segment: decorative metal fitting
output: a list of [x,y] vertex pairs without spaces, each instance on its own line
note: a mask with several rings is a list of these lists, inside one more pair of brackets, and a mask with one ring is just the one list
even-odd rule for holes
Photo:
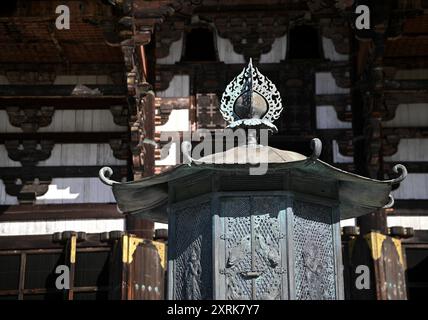
[[400,176],[396,178],[391,180],[391,183],[395,184],[400,182],[404,180],[407,176],[408,173],[406,168],[405,166],[401,164],[398,164],[393,167],[393,171],[400,174]]
[[105,184],[109,186],[111,186],[114,184],[118,183],[119,182],[109,179],[113,174],[113,170],[109,167],[104,167],[99,170],[99,177],[101,181]]
[[229,123],[228,128],[246,128],[244,129],[255,128],[260,129],[265,128],[277,133],[277,128],[272,122],[279,118],[283,109],[281,97],[279,92],[276,87],[269,79],[259,72],[257,68],[253,66],[251,58],[248,66],[236,77],[228,84],[222,96],[220,110],[225,120]]
[[320,139],[316,138],[315,138],[311,140],[311,148],[313,152],[310,158],[314,160],[318,159],[321,153],[322,149],[322,143]]
[[382,207],[385,209],[387,209],[392,208],[395,202],[394,198],[392,194],[389,194],[389,197],[390,201],[384,206]]

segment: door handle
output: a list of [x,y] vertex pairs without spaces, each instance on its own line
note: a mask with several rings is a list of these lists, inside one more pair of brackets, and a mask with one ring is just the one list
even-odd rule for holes
[[239,273],[241,274],[241,275],[247,278],[255,278],[259,277],[262,273],[261,271],[244,271]]

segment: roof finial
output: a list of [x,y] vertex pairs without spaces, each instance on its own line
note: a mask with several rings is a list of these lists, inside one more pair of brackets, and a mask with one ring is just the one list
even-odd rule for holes
[[248,64],[242,71],[242,72],[229,83],[222,97],[220,110],[225,120],[229,123],[228,128],[235,128],[239,127],[246,128],[266,128],[275,132],[278,130],[272,122],[279,118],[283,109],[281,97],[275,85],[269,79],[259,72],[257,68],[253,66],[251,57]]

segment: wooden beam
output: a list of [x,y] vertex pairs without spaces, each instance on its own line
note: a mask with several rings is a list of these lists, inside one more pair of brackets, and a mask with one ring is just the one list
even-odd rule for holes
[[60,65],[53,63],[46,62],[36,63],[31,63],[25,62],[14,65],[12,69],[10,63],[6,63],[0,60],[0,70],[17,72],[25,74],[29,72],[33,72],[35,71],[41,74],[45,73],[51,75],[53,79],[57,75],[94,75],[123,74],[123,63],[99,63],[95,62],[91,63],[72,63],[68,65]]
[[[64,248],[64,244],[60,242],[53,242],[53,237],[50,233],[50,235],[36,235],[14,236],[0,236],[0,252],[8,250],[12,250],[53,249],[58,249],[62,250]],[[93,234],[86,234],[86,240],[81,242],[76,243],[78,248],[97,247],[108,247],[111,245],[107,242],[100,242],[100,233]]]
[[0,96],[0,110],[9,107],[15,107],[28,108],[52,106],[56,109],[108,109],[112,106],[117,105],[123,105],[127,104],[127,100],[125,96],[93,96],[95,97],[87,96]]
[[411,104],[424,103],[428,103],[428,92],[418,91],[395,91],[385,91],[385,104],[391,112],[391,116],[395,115],[396,108],[401,104]]
[[7,140],[16,140],[20,141],[27,140],[34,140],[38,141],[45,140],[52,141],[55,143],[108,143],[112,139],[124,139],[126,142],[128,139],[128,132],[62,132],[58,133],[52,132],[45,133],[39,132],[34,133],[0,133],[0,144],[4,144]]
[[428,127],[386,127],[382,129],[383,133],[383,136],[389,141],[392,137],[396,137],[400,139],[407,138],[427,138],[428,136]]
[[428,199],[396,199],[393,207],[393,211],[389,212],[388,211],[388,215],[393,216],[428,216]]
[[[2,180],[12,179],[24,176],[28,178],[32,177],[37,178],[37,177],[62,178],[73,178],[77,177],[81,178],[86,177],[98,177],[99,170],[104,166],[26,166],[22,167],[0,167],[0,176]],[[109,166],[114,171],[112,180],[119,180],[123,177],[126,177],[128,173],[127,170],[128,170],[127,166]]]
[[[97,95],[72,95],[73,90],[75,89],[76,85],[0,85],[0,96],[61,96],[92,97]],[[98,89],[100,92],[99,96],[126,96],[126,87],[117,85],[103,85],[84,85],[91,89]]]
[[428,68],[428,59],[425,57],[398,57],[396,58],[390,57],[384,59],[384,63],[385,67],[392,67],[397,68],[397,70],[409,69]]
[[422,244],[426,246],[428,243],[428,230],[415,230],[415,234],[412,238],[404,239],[401,240],[403,244],[405,247],[409,245],[418,244]]
[[[396,164],[400,164],[404,165],[409,173],[428,173],[428,162],[415,162],[400,161],[396,162],[384,162],[383,167],[385,172],[391,172],[392,174],[392,169]],[[336,167],[346,171],[353,172],[354,172],[355,168],[355,164],[353,163],[334,163],[333,165]]]
[[385,80],[384,85],[385,89],[388,90],[412,90],[420,92],[428,92],[428,80],[421,79],[419,80]]
[[349,95],[350,94],[325,94],[321,95],[317,95],[315,96],[315,100],[317,105],[324,105],[343,106],[350,105],[351,103],[351,99]]
[[0,205],[0,222],[13,221],[47,220],[76,219],[105,219],[124,218],[123,214],[118,212],[116,204],[56,204],[34,205],[30,204],[16,205]]

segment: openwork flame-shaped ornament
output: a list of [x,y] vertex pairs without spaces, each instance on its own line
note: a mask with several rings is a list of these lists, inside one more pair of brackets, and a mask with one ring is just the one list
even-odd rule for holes
[[283,109],[281,97],[279,92],[276,87],[269,79],[259,72],[257,68],[252,65],[251,58],[248,66],[236,77],[228,84],[225,91],[222,96],[220,110],[224,118],[229,123],[228,128],[242,127],[245,128],[267,128],[277,132],[277,127],[271,123],[279,118]]

